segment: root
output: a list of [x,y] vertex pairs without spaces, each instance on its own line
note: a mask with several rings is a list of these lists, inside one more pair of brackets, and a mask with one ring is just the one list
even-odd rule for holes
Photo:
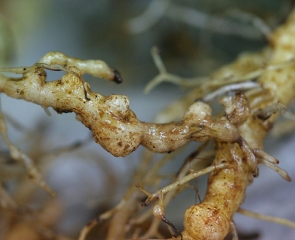
[[[85,83],[87,94],[85,97],[84,85],[81,84],[81,71],[75,67],[68,66],[66,74],[59,80],[46,83],[44,69],[39,66],[30,71],[25,73],[23,78],[19,79],[0,77],[0,90],[4,92],[9,96],[22,99],[36,103],[46,108],[51,106],[59,113],[75,112],[78,119],[93,132],[94,140],[115,156],[126,156],[135,150],[140,144],[152,151],[159,153],[170,152],[182,146],[191,140],[196,141],[204,141],[211,138],[221,141],[236,141],[239,137],[239,133],[235,125],[231,124],[229,120],[225,118],[216,121],[211,119],[211,109],[207,104],[200,102],[194,103],[187,111],[184,116],[182,121],[163,124],[158,124],[142,122],[136,118],[135,114],[129,109],[129,100],[126,96],[118,95],[113,95],[106,97],[91,91],[89,85]],[[55,69],[56,65],[52,66],[45,65],[47,67]],[[82,71],[87,71],[89,67],[85,67]],[[35,88],[40,90],[36,93]],[[232,107],[228,105],[225,107]]]
[[42,175],[36,167],[33,160],[27,155],[20,150],[17,146],[12,143],[8,137],[7,133],[7,129],[3,114],[0,111],[0,133],[3,139],[7,146],[8,146],[11,158],[19,162],[22,162],[27,170],[28,174],[28,177],[38,185],[44,189],[51,195],[54,197],[56,194],[45,182],[43,179]]
[[248,210],[242,209],[244,208],[239,208],[237,211],[237,212],[250,217],[265,221],[271,222],[282,225],[295,229],[295,222],[288,220],[284,218],[282,218],[270,216],[265,215],[257,213]]
[[[78,120],[91,130],[95,141],[115,156],[126,156],[142,145],[154,153],[170,153],[179,149],[190,141],[206,142],[188,159],[167,186],[153,193],[146,191],[142,186],[149,188],[162,184],[163,176],[159,174],[160,168],[172,159],[173,154],[166,155],[154,164],[152,154],[146,151],[142,163],[134,177],[137,189],[131,188],[116,207],[102,214],[87,225],[81,232],[79,240],[84,240],[89,232],[101,221],[108,220],[106,239],[124,239],[127,235],[136,238],[165,237],[160,231],[159,220],[167,224],[178,235],[176,239],[196,240],[200,239],[221,240],[231,231],[233,239],[237,240],[237,232],[233,219],[236,211],[254,217],[283,224],[294,228],[294,223],[277,218],[263,216],[241,209],[248,185],[258,176],[258,165],[263,164],[277,172],[284,180],[292,181],[287,172],[278,166],[279,161],[262,150],[264,139],[280,113],[284,114],[286,108],[294,98],[295,81],[294,58],[295,46],[294,42],[295,34],[294,26],[295,12],[293,12],[287,23],[273,33],[264,25],[256,19],[253,23],[258,25],[267,37],[270,47],[259,53],[241,55],[237,61],[218,70],[209,77],[188,79],[179,77],[168,72],[155,48],[151,51],[159,73],[145,89],[149,91],[163,81],[169,81],[182,86],[196,87],[182,99],[171,105],[171,108],[178,107],[173,113],[166,115],[167,119],[180,117],[178,121],[158,124],[140,121],[130,108],[129,98],[122,95],[104,96],[100,93],[92,92],[90,86],[81,78],[86,73],[118,83],[123,81],[118,71],[107,66],[103,61],[95,60],[84,61],[55,52],[47,54],[31,67],[7,68],[0,70],[23,75],[18,78],[0,76],[0,91],[11,97],[22,99],[35,103],[46,109],[51,106],[58,113],[74,112]],[[202,201],[187,208],[184,217],[184,229],[181,233],[165,215],[165,209],[171,199],[177,194],[180,187],[191,180],[210,172],[206,194]],[[162,17],[175,15],[179,21],[184,21],[185,12],[189,17],[189,23],[193,24],[192,18],[196,13],[180,7],[168,1],[152,1],[149,9],[140,17],[131,22],[134,33],[140,24],[146,30]],[[43,181],[32,160],[12,143],[8,137],[3,115],[0,115],[0,133],[8,147],[11,157],[23,163],[32,179],[38,184],[53,194],[52,190]],[[197,163],[196,159],[209,141],[214,142],[214,159],[206,167],[188,173],[190,159]],[[225,107],[222,112],[213,116],[210,105],[201,101],[212,101],[225,94],[219,101]],[[65,71],[65,75],[56,81],[46,82],[46,70]],[[142,201],[141,192],[148,196],[142,205],[146,207],[154,200],[158,200],[153,209],[140,214],[138,204]],[[5,191],[0,191],[7,204],[13,205],[5,195]],[[155,18],[148,23],[146,17],[156,13]],[[228,97],[228,91],[237,91]]]
[[183,184],[184,184],[193,179],[201,176],[216,170],[226,168],[227,166],[228,165],[223,163],[215,166],[214,165],[201,170],[196,172],[193,172],[189,174],[181,179],[163,188],[152,194],[151,194],[146,191],[137,183],[136,186],[138,188],[145,193],[148,197],[145,201],[143,205],[146,206],[147,206],[155,199],[159,199],[168,192]]

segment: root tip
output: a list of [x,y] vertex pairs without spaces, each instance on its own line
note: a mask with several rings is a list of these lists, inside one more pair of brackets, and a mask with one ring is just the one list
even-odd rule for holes
[[114,74],[114,82],[118,84],[122,83],[123,81],[122,76],[121,78],[120,72],[116,69],[113,70]]

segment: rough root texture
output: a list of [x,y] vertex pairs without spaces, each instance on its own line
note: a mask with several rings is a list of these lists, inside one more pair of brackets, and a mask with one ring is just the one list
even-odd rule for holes
[[[136,115],[131,111],[128,97],[121,95],[111,95],[106,97],[98,93],[92,92],[89,85],[82,78],[82,74],[87,73],[119,83],[122,79],[118,71],[110,68],[104,62],[94,60],[82,61],[57,52],[49,53],[43,57],[33,67],[3,69],[3,71],[23,74],[22,78],[13,78],[0,76],[0,91],[11,97],[22,99],[35,103],[45,108],[51,107],[59,113],[75,112],[78,120],[92,131],[95,141],[115,156],[126,156],[135,150],[140,144],[153,152],[160,153],[170,153],[190,141],[199,141],[214,140],[216,147],[216,152],[213,164],[197,173],[191,173],[156,194],[150,194],[143,190],[148,196],[149,201],[159,198],[160,219],[173,226],[164,216],[164,194],[195,177],[211,172],[206,195],[202,203],[191,206],[185,211],[184,220],[184,231],[176,238],[196,240],[200,239],[221,240],[230,232],[234,232],[233,216],[245,198],[245,192],[248,185],[258,173],[258,164],[264,164],[279,173],[285,180],[291,180],[287,173],[277,166],[278,160],[270,156],[262,150],[265,136],[278,116],[273,106],[279,103],[287,106],[295,96],[295,91],[289,91],[295,88],[295,66],[294,62],[295,48],[295,12],[293,12],[286,24],[268,36],[270,43],[268,48],[260,53],[243,55],[235,62],[216,71],[212,76],[211,80],[194,89],[183,99],[173,105],[185,110],[181,121],[158,124],[143,122],[137,119]],[[231,83],[252,80],[254,75],[259,87],[245,91],[237,91],[235,95],[221,98],[220,102],[224,107],[224,115],[211,116],[211,108],[207,103],[194,100],[203,98],[217,89],[216,82],[219,76],[219,87],[225,86]],[[134,204],[138,199],[134,192],[113,210],[100,217],[106,216],[110,218],[114,211],[118,214],[110,221],[109,239],[124,239],[127,224],[130,227],[130,213],[135,210]],[[45,69],[66,71],[65,75],[59,80],[47,82]],[[159,218],[159,210],[153,213]],[[235,79],[228,76],[236,76]],[[272,109],[271,112],[264,109]],[[265,116],[260,115],[265,112]]]

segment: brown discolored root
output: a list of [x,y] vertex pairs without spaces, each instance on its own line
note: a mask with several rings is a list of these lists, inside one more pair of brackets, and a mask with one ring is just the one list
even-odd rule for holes
[[[206,103],[200,102],[194,103],[187,111],[181,121],[162,124],[146,123],[137,119],[135,114],[129,108],[130,103],[128,97],[121,95],[112,95],[105,97],[98,93],[92,92],[88,84],[83,81],[80,75],[89,69],[84,67],[82,72],[78,67],[68,66],[66,68],[67,73],[59,80],[50,82],[46,82],[46,78],[45,69],[58,69],[59,65],[55,64],[54,65],[36,63],[38,64],[27,69],[22,78],[17,79],[1,76],[0,83],[0,90],[9,96],[25,100],[36,103],[45,108],[51,107],[59,113],[75,112],[77,116],[76,118],[92,131],[95,141],[115,156],[125,156],[131,153],[141,144],[153,152],[162,153],[173,151],[191,140],[196,141],[204,141],[211,138],[223,141],[234,141],[238,139],[239,135],[236,127],[226,118],[222,118],[218,121],[211,120],[211,109]],[[21,72],[23,68],[15,69],[5,69],[5,71],[17,72]],[[87,94],[83,91],[85,86]],[[51,56],[49,53],[42,60],[46,57]],[[63,65],[60,69],[64,70]],[[87,73],[94,73],[90,71]]]

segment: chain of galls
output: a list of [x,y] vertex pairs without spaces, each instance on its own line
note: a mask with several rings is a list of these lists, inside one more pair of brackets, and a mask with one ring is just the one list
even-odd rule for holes
[[[247,185],[251,182],[253,173],[249,167],[249,157],[242,148],[238,141],[231,143],[216,141],[217,150],[214,162],[213,164],[228,163],[228,168],[215,170],[211,173],[205,198],[201,204],[191,206],[186,210],[184,220],[184,230],[178,239],[193,240],[201,239],[222,240],[231,230],[232,217],[237,210],[244,199]],[[287,105],[295,98],[295,64],[288,64],[283,68],[264,72],[258,80],[262,88],[250,90],[245,93],[251,112],[245,121],[238,127],[240,135],[248,144],[254,155],[252,163],[256,164],[260,163],[259,156],[254,152],[263,148],[263,141],[267,133],[271,128],[279,114],[274,114],[267,116],[260,115],[260,110],[264,109],[268,106],[279,103]],[[269,43],[271,50],[267,64],[277,64],[286,63],[294,61],[295,55],[295,12],[293,11],[286,23],[269,36]],[[260,155],[260,159],[268,157]],[[244,105],[239,106],[245,109]]]
[[[181,236],[185,239],[223,239],[230,230],[233,215],[243,201],[246,188],[253,176],[257,175],[257,165],[261,163],[273,168],[286,180],[290,180],[287,174],[274,165],[279,162],[261,150],[263,146],[263,139],[279,114],[267,116],[259,112],[265,108],[279,102],[287,106],[295,96],[295,67],[293,63],[295,52],[295,13],[293,12],[286,24],[281,27],[269,36],[270,50],[266,61],[266,65],[274,65],[286,63],[284,67],[275,69],[266,69],[258,80],[262,87],[231,97],[221,98],[221,102],[225,107],[225,115],[216,119],[211,118],[211,109],[206,103],[196,102],[190,106],[181,121],[162,124],[148,123],[138,120],[129,107],[129,100],[126,96],[118,95],[104,96],[98,93],[92,92],[89,85],[83,81],[81,74],[86,73],[116,81],[120,79],[117,71],[108,67],[104,62],[91,60],[87,61],[72,58],[60,53],[50,53],[41,58],[39,62],[31,67],[1,69],[5,71],[23,74],[23,78],[11,78],[0,75],[0,91],[5,93],[9,96],[26,100],[38,104],[43,107],[51,107],[60,113],[75,112],[79,120],[92,131],[95,141],[115,156],[126,156],[135,150],[140,144],[152,151],[160,153],[173,151],[189,141],[204,141],[210,139],[216,141],[217,150],[213,166],[227,166],[217,168],[211,174],[205,199],[201,204],[192,206],[186,211],[184,221],[184,230]],[[67,71],[65,75],[59,80],[46,83],[46,74],[44,69],[59,70]]]

